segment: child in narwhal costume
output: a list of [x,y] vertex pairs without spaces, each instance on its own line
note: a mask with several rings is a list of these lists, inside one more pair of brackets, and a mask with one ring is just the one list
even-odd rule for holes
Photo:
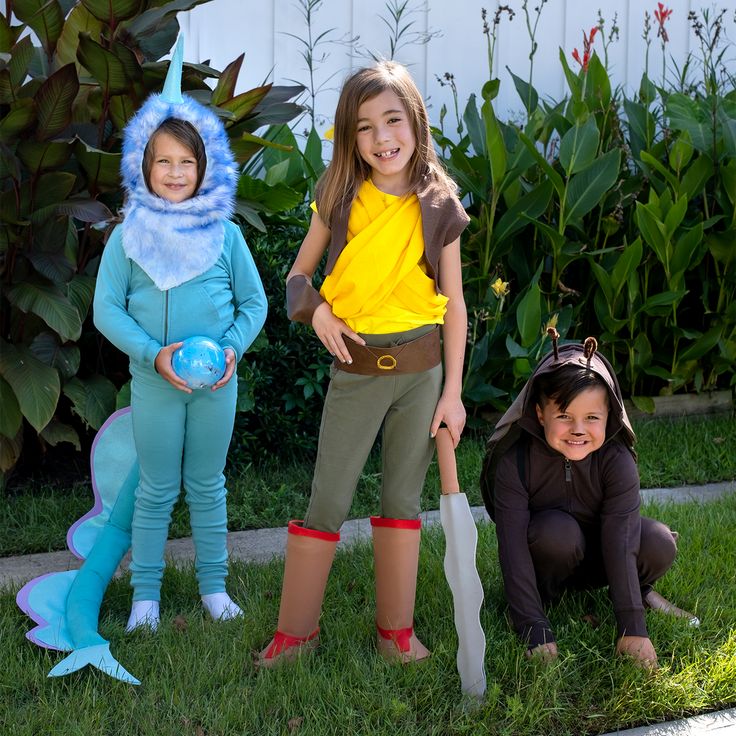
[[[262,328],[268,307],[260,278],[239,227],[228,220],[234,209],[237,169],[223,125],[215,113],[180,93],[183,51],[181,38],[172,59],[163,92],[151,95],[124,129],[122,175],[127,196],[123,222],[113,230],[102,256],[94,302],[94,321],[101,333],[130,357],[133,434],[140,471],[132,522],[132,564],[133,605],[127,628],[157,627],[165,545],[171,513],[184,483],[196,555],[195,569],[203,605],[214,620],[228,619],[243,613],[224,590],[227,570],[225,485],[223,471],[233,428],[237,393],[236,365]],[[210,389],[191,390],[172,368],[172,356],[186,338],[198,335],[209,337],[222,347],[226,356],[226,374]]]
[[553,352],[543,358],[519,395],[497,425],[488,443],[481,479],[484,502],[496,525],[500,563],[513,626],[528,648],[526,656],[557,657],[556,639],[542,605],[565,590],[608,586],[618,628],[617,652],[631,656],[642,667],[656,667],[656,654],[646,629],[645,608],[655,609],[699,623],[695,617],[670,603],[653,589],[653,584],[669,569],[675,558],[677,535],[663,523],[640,515],[640,488],[634,448],[635,436],[625,410],[618,382],[610,363],[598,352],[595,338],[587,338],[584,344],[557,345],[558,334],[552,328]]

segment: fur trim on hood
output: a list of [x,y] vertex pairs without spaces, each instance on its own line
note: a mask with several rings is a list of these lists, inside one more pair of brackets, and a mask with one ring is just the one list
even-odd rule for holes
[[[121,173],[127,196],[124,212],[122,242],[125,253],[145,271],[161,291],[170,289],[203,273],[214,265],[221,252],[224,241],[224,221],[233,214],[238,172],[224,126],[214,113],[185,95],[182,102],[172,102],[157,94],[152,94],[126,126],[124,133]],[[204,142],[207,159],[206,169],[200,188],[194,197],[178,203],[171,202],[150,192],[143,177],[142,166],[145,148],[152,134],[166,118],[176,118],[188,121],[196,128]]]
[[610,408],[606,432],[606,441],[620,441],[637,458],[633,446],[636,438],[624,406],[622,393],[615,373],[610,363],[604,356],[597,352],[597,342],[592,338],[587,338],[584,344],[569,344],[558,347],[554,338],[554,349],[541,360],[515,400],[496,425],[493,433],[487,442],[480,481],[482,494],[487,507],[492,503],[496,467],[501,457],[519,438],[523,431],[544,440],[544,433],[537,418],[533,398],[535,394],[534,385],[539,376],[550,373],[570,364],[584,366],[602,378],[608,389]]

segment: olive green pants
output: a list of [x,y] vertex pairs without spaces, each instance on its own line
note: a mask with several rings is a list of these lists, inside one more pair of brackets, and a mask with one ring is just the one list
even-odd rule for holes
[[[324,403],[310,502],[304,521],[304,527],[326,532],[337,532],[348,515],[359,477],[379,432],[382,431],[382,464],[381,515],[388,518],[416,519],[420,511],[420,500],[426,474],[434,449],[434,442],[430,437],[430,427],[441,391],[443,367],[439,364],[432,369],[418,373],[397,375],[364,376],[333,369],[333,374]],[[420,336],[434,327],[429,326],[402,333],[363,336],[371,346],[383,347],[402,343]]]

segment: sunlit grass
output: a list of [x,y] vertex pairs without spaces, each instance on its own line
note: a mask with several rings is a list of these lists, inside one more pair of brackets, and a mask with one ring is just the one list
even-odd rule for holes
[[[114,581],[103,605],[101,628],[122,664],[143,681],[138,689],[89,670],[60,679],[46,679],[46,673],[63,655],[38,649],[23,638],[31,623],[15,605],[12,590],[0,594],[0,633],[3,644],[0,671],[0,733],[21,736],[44,734],[180,736],[362,734],[413,736],[467,734],[504,734],[508,736],[585,736],[736,705],[736,585],[732,582],[736,552],[736,495],[706,504],[648,505],[643,511],[680,530],[679,554],[674,566],[656,588],[701,618],[701,628],[690,628],[684,622],[649,611],[646,621],[662,667],[651,675],[614,656],[615,623],[605,591],[566,596],[548,611],[559,640],[560,659],[549,667],[527,661],[507,622],[493,524],[479,526],[478,566],[487,596],[481,619],[487,637],[486,664],[488,684],[487,699],[477,711],[464,708],[459,693],[451,596],[441,567],[445,544],[440,528],[424,530],[417,597],[416,630],[434,654],[422,665],[406,667],[388,665],[375,655],[372,556],[368,543],[338,552],[326,594],[322,622],[322,644],[316,655],[282,671],[256,672],[251,657],[270,638],[277,616],[283,563],[256,565],[232,562],[228,588],[245,610],[245,621],[216,624],[206,619],[199,607],[192,567],[166,570],[162,599],[162,628],[157,634],[123,634],[131,596],[128,577]],[[594,629],[583,616],[592,613],[601,624]]]

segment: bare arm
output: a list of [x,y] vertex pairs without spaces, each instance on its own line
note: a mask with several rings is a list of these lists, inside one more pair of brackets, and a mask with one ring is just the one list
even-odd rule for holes
[[439,267],[441,291],[448,299],[442,332],[443,336],[444,366],[444,383],[443,392],[437,405],[429,433],[434,437],[442,421],[447,426],[453,439],[454,446],[457,446],[465,424],[466,412],[461,400],[462,376],[467,330],[467,312],[463,295],[460,252],[460,242],[459,238],[443,248]]

